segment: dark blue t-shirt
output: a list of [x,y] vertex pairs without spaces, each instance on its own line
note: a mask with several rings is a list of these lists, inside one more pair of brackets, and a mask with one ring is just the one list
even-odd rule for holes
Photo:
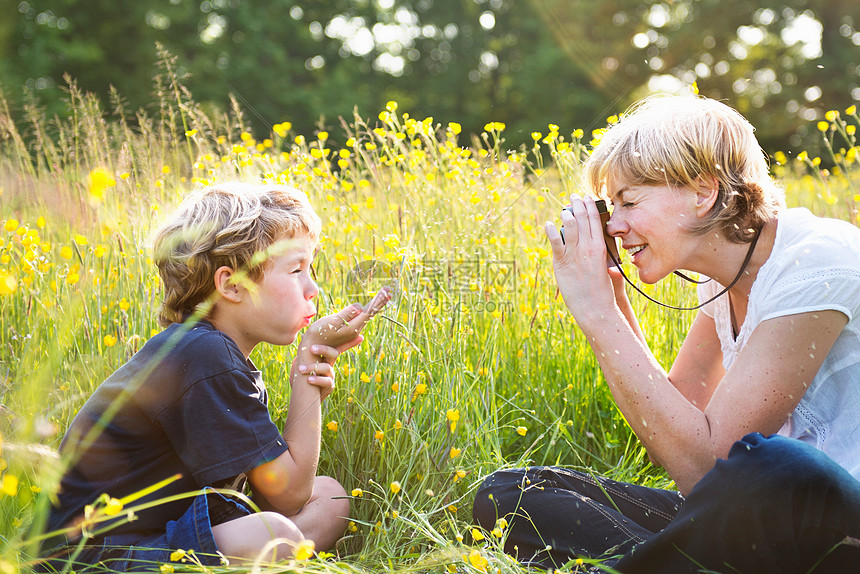
[[[61,480],[58,505],[53,508],[48,521],[49,532],[70,525],[83,516],[84,508],[104,492],[118,500],[177,474],[180,478],[128,506],[199,490],[205,486],[225,487],[247,471],[282,454],[288,447],[268,414],[266,390],[259,371],[242,354],[233,341],[205,320],[188,329],[176,323],[148,341],[142,349],[103,383],[79,411],[65,435],[59,450],[64,457],[72,456],[72,465]],[[137,512],[135,521],[116,527],[110,533],[132,532],[144,534],[164,531],[167,521],[178,519],[192,503],[190,497]]]

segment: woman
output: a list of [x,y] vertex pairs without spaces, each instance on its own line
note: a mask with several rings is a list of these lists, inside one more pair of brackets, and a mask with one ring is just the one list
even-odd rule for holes
[[688,96],[646,99],[606,132],[585,165],[585,182],[593,193],[607,196],[614,208],[606,229],[628,253],[643,282],[651,284],[682,268],[712,279],[699,286],[700,308],[668,374],[650,352],[627,299],[621,274],[608,266],[602,228],[594,199],[571,196],[571,209],[562,211],[563,237],[551,222],[544,228],[552,248],[555,276],[564,301],[594,351],[615,401],[653,461],[663,465],[680,492],[626,485],[561,468],[546,467],[497,471],[487,478],[475,497],[475,520],[488,529],[501,517],[510,524],[505,550],[521,560],[546,566],[560,565],[575,557],[603,558],[621,573],[723,571],[757,572],[828,572],[860,564],[860,397],[860,229],[848,223],[818,218],[804,209],[786,209],[751,126],[739,113],[714,100]]

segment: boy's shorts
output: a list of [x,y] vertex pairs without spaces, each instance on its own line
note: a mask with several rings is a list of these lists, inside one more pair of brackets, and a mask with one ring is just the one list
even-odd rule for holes
[[[200,563],[209,566],[222,565],[222,559],[214,540],[210,515],[209,497],[219,497],[217,506],[223,509],[226,504],[236,506],[230,513],[235,517],[251,514],[250,510],[235,500],[205,488],[202,493],[196,496],[188,510],[177,520],[168,522],[164,533],[148,536],[132,533],[126,533],[105,536],[99,543],[85,546],[74,560],[71,569],[79,573],[158,571],[160,564],[171,564],[171,554],[178,550],[185,550],[184,564]],[[56,557],[60,554],[68,556],[76,550],[67,546],[47,553],[50,558],[37,568],[41,572],[61,571],[67,564],[68,558]],[[193,557],[188,553],[193,549]]]

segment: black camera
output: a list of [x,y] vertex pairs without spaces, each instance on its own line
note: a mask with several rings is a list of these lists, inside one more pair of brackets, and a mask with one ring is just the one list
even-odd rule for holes
[[[618,252],[616,239],[610,235],[607,230],[607,223],[611,215],[608,211],[605,200],[596,200],[595,203],[599,212],[606,246],[613,263],[620,262],[619,252]],[[562,226],[561,233],[561,239],[564,244],[564,231]],[[571,206],[564,208],[573,213]]]

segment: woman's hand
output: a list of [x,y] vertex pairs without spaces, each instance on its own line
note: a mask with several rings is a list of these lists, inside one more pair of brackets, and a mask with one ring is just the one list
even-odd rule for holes
[[566,305],[577,321],[584,319],[591,312],[601,313],[616,303],[615,294],[616,288],[623,290],[623,285],[619,285],[617,281],[623,281],[618,273],[612,282],[606,266],[607,254],[600,217],[594,201],[591,197],[580,198],[576,195],[571,195],[571,209],[563,209],[561,217],[564,228],[565,243],[562,239],[553,222],[546,222],[545,231],[552,249],[555,275],[558,286]]

